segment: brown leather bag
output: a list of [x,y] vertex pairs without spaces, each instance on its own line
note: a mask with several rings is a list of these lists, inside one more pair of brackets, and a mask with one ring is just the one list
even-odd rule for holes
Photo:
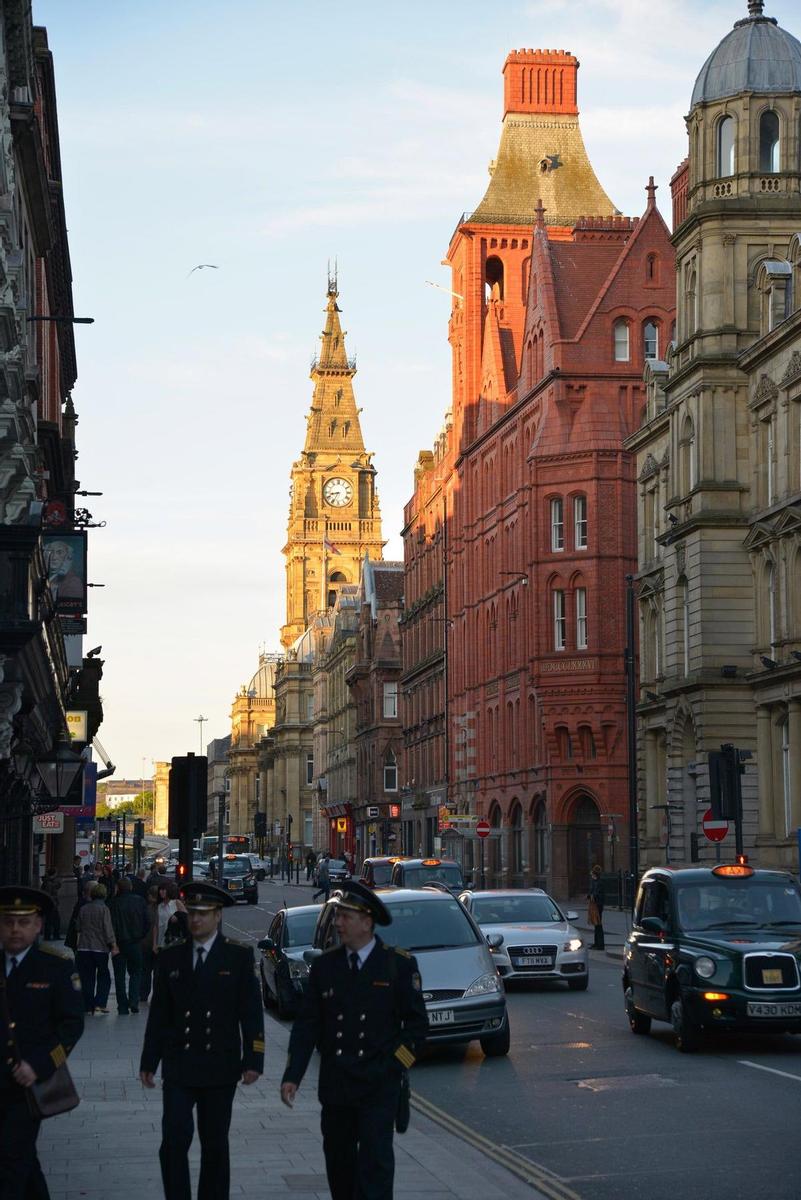
[[[25,1099],[31,1116],[38,1121],[73,1110],[79,1104],[80,1099],[66,1063],[62,1063],[47,1080],[36,1082],[24,1089]],[[9,1046],[17,1064],[21,1058],[17,1044],[12,1031],[12,1021],[7,999],[5,981],[0,978],[0,1011],[9,1033]]]

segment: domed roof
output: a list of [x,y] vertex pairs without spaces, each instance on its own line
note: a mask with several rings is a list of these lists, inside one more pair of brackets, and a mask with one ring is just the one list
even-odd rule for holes
[[801,92],[801,42],[777,25],[776,19],[762,16],[762,0],[749,0],[749,17],[736,23],[733,30],[725,37],[709,57],[698,75],[692,95],[691,108],[699,103],[718,100],[745,92],[766,93],[780,93]]
[[282,657],[277,654],[260,653],[259,666],[257,671],[252,678],[246,690],[249,696],[263,698],[272,696],[274,692],[275,674],[277,664]]

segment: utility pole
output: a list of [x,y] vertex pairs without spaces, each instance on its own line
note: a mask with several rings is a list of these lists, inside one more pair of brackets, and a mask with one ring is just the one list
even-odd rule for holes
[[194,719],[195,723],[198,723],[200,728],[199,743],[199,750],[200,756],[203,756],[204,751],[203,740],[203,725],[209,720],[204,716],[199,714],[199,717]]

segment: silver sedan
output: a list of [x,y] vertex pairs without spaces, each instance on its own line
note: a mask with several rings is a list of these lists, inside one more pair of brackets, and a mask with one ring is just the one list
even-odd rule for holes
[[573,990],[586,990],[588,983],[588,949],[579,932],[570,922],[579,919],[574,912],[563,913],[556,903],[541,889],[511,889],[461,893],[460,900],[471,914],[487,938],[502,938],[501,943],[491,949],[499,973],[504,980],[563,980]]

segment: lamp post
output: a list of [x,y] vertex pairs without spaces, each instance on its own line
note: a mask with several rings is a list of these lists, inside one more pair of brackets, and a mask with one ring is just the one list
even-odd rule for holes
[[66,798],[78,774],[84,766],[84,759],[73,751],[69,743],[62,738],[52,754],[43,757],[36,761],[35,766],[46,792],[56,804]]

